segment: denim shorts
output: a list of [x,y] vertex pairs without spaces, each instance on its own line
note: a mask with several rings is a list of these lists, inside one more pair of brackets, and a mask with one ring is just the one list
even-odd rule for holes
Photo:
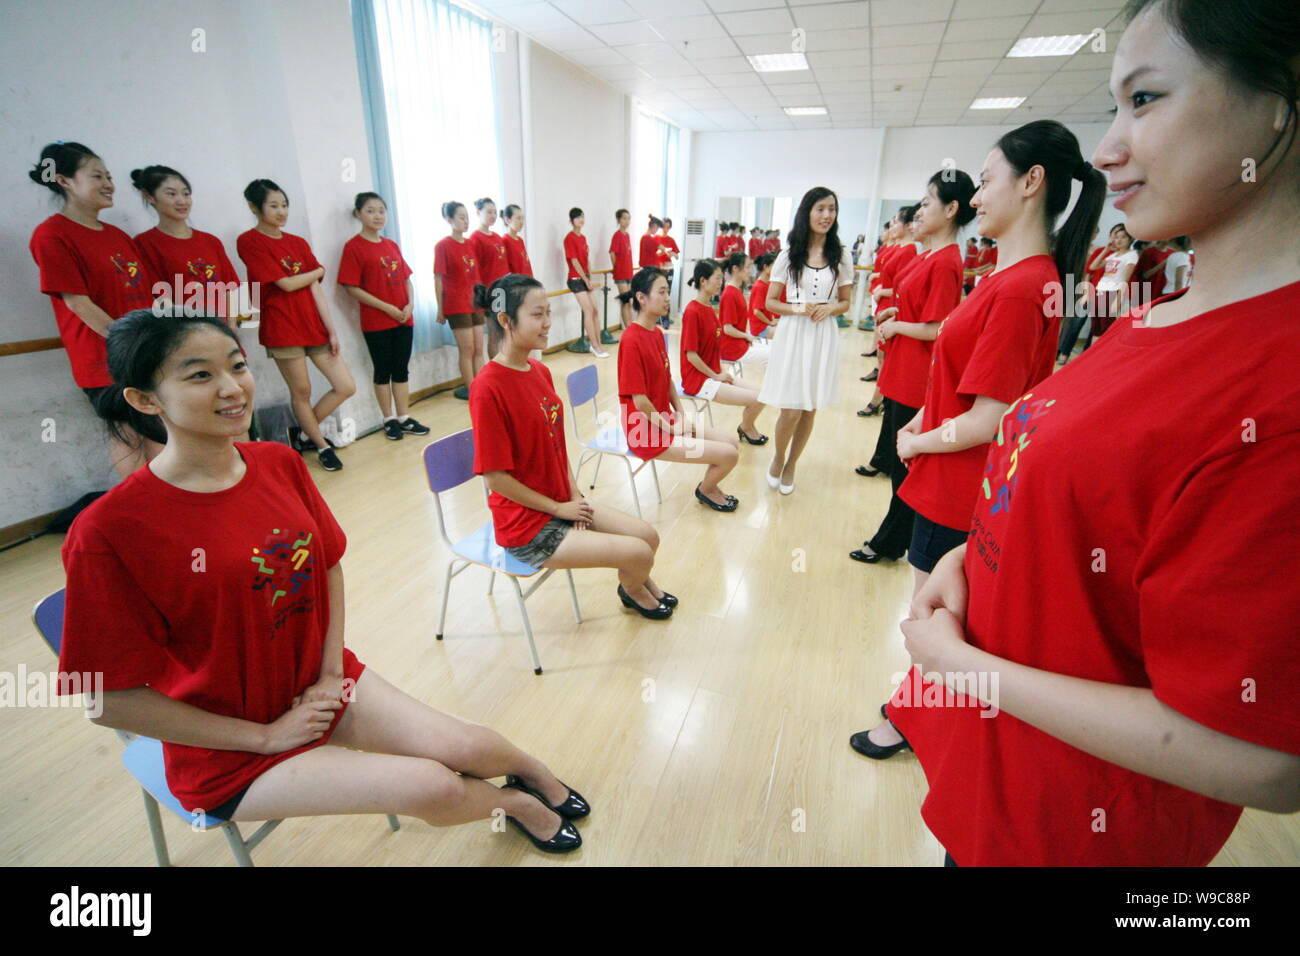
[[506,552],[529,566],[540,569],[553,555],[568,532],[573,526],[572,522],[554,516],[539,530],[532,540],[521,546],[504,548]]
[[941,557],[967,541],[968,532],[955,529],[935,523],[917,512],[914,518],[911,542],[908,554],[909,563],[924,573],[931,573]]

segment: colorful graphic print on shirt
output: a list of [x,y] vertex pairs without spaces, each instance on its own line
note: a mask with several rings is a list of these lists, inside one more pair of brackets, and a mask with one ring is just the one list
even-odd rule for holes
[[314,569],[314,557],[312,553],[313,534],[305,531],[294,532],[276,528],[266,537],[261,547],[254,547],[250,560],[255,566],[252,589],[263,593],[267,600],[267,605],[274,613],[273,630],[278,630],[289,615],[310,611],[315,602],[308,596],[307,586],[311,580]]
[[141,281],[141,270],[138,262],[126,259],[119,253],[115,253],[109,259],[117,272],[123,276],[124,288],[131,289],[139,288]]

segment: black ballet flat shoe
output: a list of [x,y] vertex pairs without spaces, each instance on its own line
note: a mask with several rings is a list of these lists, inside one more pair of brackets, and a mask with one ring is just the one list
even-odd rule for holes
[[716,503],[702,492],[697,484],[695,491],[696,498],[701,502],[716,511],[723,512],[734,512],[738,506],[738,499],[730,495],[726,495],[727,502],[725,505]]
[[742,428],[738,427],[737,430],[740,439],[752,445],[762,445],[768,442],[769,438],[768,436],[760,434],[757,439],[751,438],[745,434]]
[[886,560],[884,556],[873,552],[869,552],[865,550],[860,549],[850,552],[849,556],[856,561],[871,564],[877,563],[883,560]]
[[866,466],[858,466],[854,469],[856,474],[866,477],[875,477],[882,472],[878,469],[872,469]]
[[552,837],[546,840],[541,840],[533,834],[521,823],[515,818],[508,816],[505,818],[528,838],[539,851],[552,854],[561,854],[571,852],[578,849],[582,844],[582,839],[576,827],[569,821],[562,818],[560,827]]
[[679,603],[679,599],[675,596],[666,591],[658,599],[663,605],[671,609],[677,607]]
[[519,777],[515,775],[508,775],[503,789],[508,788],[520,790],[531,795],[566,820],[578,819],[589,815],[591,808],[588,802],[579,794],[567,785],[560,781],[568,790],[568,797],[558,805],[550,805],[541,793],[531,788]]
[[670,618],[673,613],[673,609],[660,602],[656,608],[648,609],[641,606],[632,598],[620,584],[616,592],[624,606],[639,613],[643,617],[654,620],[664,620]]
[[878,370],[873,370],[870,374],[862,378],[862,381],[866,382],[870,382],[877,381],[879,373]]
[[877,350],[873,349],[872,351],[866,353],[862,353],[862,357],[875,357],[877,354]]
[[869,403],[867,407],[858,411],[857,414],[862,417],[872,417],[880,413],[882,409],[881,403]]
[[888,758],[903,750],[911,750],[910,745],[904,737],[899,744],[888,746],[879,746],[869,739],[868,730],[851,735],[850,746],[857,752],[872,759],[883,760]]

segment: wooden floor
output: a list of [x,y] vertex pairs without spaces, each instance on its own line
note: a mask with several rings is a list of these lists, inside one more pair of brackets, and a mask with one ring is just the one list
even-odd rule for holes
[[[343,451],[344,472],[312,471],[346,533],[347,641],[363,660],[401,688],[440,709],[490,725],[542,759],[593,802],[596,811],[581,825],[585,846],[567,859],[542,856],[513,832],[495,833],[488,822],[441,830],[408,818],[391,834],[379,816],[287,820],[254,854],[259,865],[440,865],[582,863],[609,865],[941,865],[942,850],[917,813],[926,788],[920,767],[910,752],[877,764],[851,751],[848,736],[875,723],[877,707],[909,663],[896,622],[905,614],[913,577],[909,565],[867,567],[847,559],[885,513],[890,484],[852,473],[868,457],[881,421],[853,415],[866,402],[864,333],[841,330],[841,405],[821,413],[790,498],[769,490],[763,478],[770,452],[742,444],[740,465],[723,487],[742,502],[736,514],[714,514],[693,499],[700,465],[660,465],[664,503],[657,504],[648,472],[640,476],[641,500],[662,538],[655,579],[683,601],[670,623],[647,622],[620,608],[612,571],[575,571],[584,622],[575,627],[562,574],[547,582],[528,604],[546,674],[534,677],[511,589],[486,597],[487,573],[475,568],[454,580],[445,642],[433,641],[446,558],[420,462],[423,439],[369,436]],[[7,865],[153,865],[138,788],[122,766],[116,735],[87,721],[77,709],[0,711],[0,863]],[[34,601],[63,585],[58,537],[47,537],[0,555],[0,671],[50,669],[51,657],[29,622]],[[1217,865],[1295,865],[1300,858],[1300,818],[1247,811]],[[165,817],[173,864],[231,865],[225,839]],[[437,437],[469,427],[468,406],[446,394],[413,408]],[[624,470],[610,459],[592,498],[632,511]],[[466,530],[487,517],[476,481],[455,494],[453,523]],[[562,395],[564,375],[594,359],[562,352],[547,357]],[[602,408],[613,407],[616,359],[599,360]],[[718,426],[735,428],[739,410],[716,408]],[[776,414],[768,409],[758,423],[770,433]]]

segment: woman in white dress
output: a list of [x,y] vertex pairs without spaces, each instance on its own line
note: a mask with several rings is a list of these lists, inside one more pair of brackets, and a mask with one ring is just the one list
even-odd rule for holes
[[775,431],[774,457],[767,475],[769,485],[788,495],[794,491],[795,468],[810,436],[816,411],[835,402],[838,383],[838,327],[833,318],[849,311],[853,273],[850,251],[843,246],[837,234],[838,201],[835,193],[826,187],[815,187],[803,196],[785,247],[773,265],[765,311],[780,316],[773,337],[768,371],[758,401],[780,409]]

